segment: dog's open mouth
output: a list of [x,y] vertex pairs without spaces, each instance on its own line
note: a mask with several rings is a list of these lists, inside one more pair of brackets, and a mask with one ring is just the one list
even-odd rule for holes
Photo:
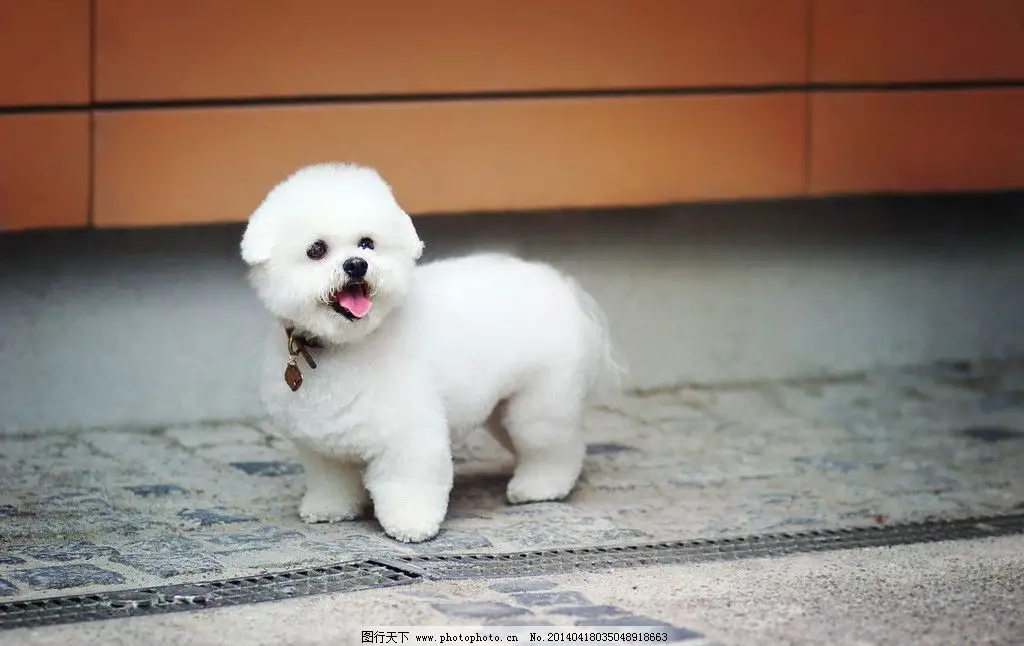
[[335,311],[351,320],[363,319],[370,311],[373,304],[370,297],[371,291],[369,285],[363,281],[353,281],[346,284],[342,289],[331,294],[329,303]]

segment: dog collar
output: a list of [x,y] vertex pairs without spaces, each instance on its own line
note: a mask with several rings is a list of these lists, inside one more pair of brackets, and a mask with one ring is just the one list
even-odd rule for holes
[[288,359],[284,374],[285,383],[294,392],[300,388],[303,382],[303,376],[298,364],[298,357],[300,354],[312,370],[318,366],[309,352],[308,348],[324,348],[322,342],[314,337],[295,332],[294,327],[285,327]]

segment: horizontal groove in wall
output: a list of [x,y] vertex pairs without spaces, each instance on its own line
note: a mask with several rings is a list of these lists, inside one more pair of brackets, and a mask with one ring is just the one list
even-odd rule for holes
[[313,106],[96,112],[95,224],[102,227],[162,225],[246,219],[272,185],[296,168],[316,160],[344,158],[378,168],[395,188],[401,202],[410,213],[517,211],[572,207],[606,207],[709,199],[772,198],[803,192],[804,99],[802,95],[772,93],[755,95],[679,96],[319,105]]
[[97,98],[108,101],[345,95],[418,95],[446,93],[782,84],[806,82],[804,0],[585,0],[497,2],[459,0],[358,2],[330,0],[266,0],[97,0],[97,57],[95,70]]
[[721,86],[616,90],[527,91],[440,94],[375,95],[340,95],[272,97],[252,97],[233,99],[196,99],[153,101],[98,102],[77,104],[0,106],[0,115],[9,114],[68,112],[87,110],[111,112],[135,110],[157,110],[199,108],[229,108],[252,107],[341,105],[347,104],[479,101],[498,101],[514,99],[537,99],[608,98],[658,96],[693,96],[820,92],[891,92],[1019,89],[1024,88],[1024,79],[979,79],[977,80],[903,83],[872,83],[850,84],[826,83],[794,85],[747,86]]

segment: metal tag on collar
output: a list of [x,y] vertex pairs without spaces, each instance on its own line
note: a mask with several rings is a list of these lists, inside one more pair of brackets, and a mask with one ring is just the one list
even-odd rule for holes
[[298,356],[301,354],[311,369],[315,369],[317,365],[306,347],[306,342],[301,336],[295,335],[293,327],[286,330],[287,336],[287,344],[288,360],[284,375],[285,382],[293,392],[297,391],[301,386],[303,382],[303,376],[298,364]]

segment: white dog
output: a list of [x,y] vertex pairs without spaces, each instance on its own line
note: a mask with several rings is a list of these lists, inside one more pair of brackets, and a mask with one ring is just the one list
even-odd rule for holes
[[451,434],[485,426],[516,456],[516,467],[506,492],[511,503],[564,499],[580,475],[585,449],[579,426],[586,399],[601,385],[615,386],[622,373],[613,358],[601,311],[575,283],[549,266],[492,253],[417,265],[423,246],[409,216],[400,208],[386,182],[372,169],[353,165],[323,164],[303,168],[274,188],[251,216],[240,247],[257,295],[282,326],[272,337],[260,395],[276,427],[297,445],[308,485],[298,513],[308,523],[357,518],[372,499],[375,515],[389,537],[414,543],[435,537],[445,516],[453,480]]

